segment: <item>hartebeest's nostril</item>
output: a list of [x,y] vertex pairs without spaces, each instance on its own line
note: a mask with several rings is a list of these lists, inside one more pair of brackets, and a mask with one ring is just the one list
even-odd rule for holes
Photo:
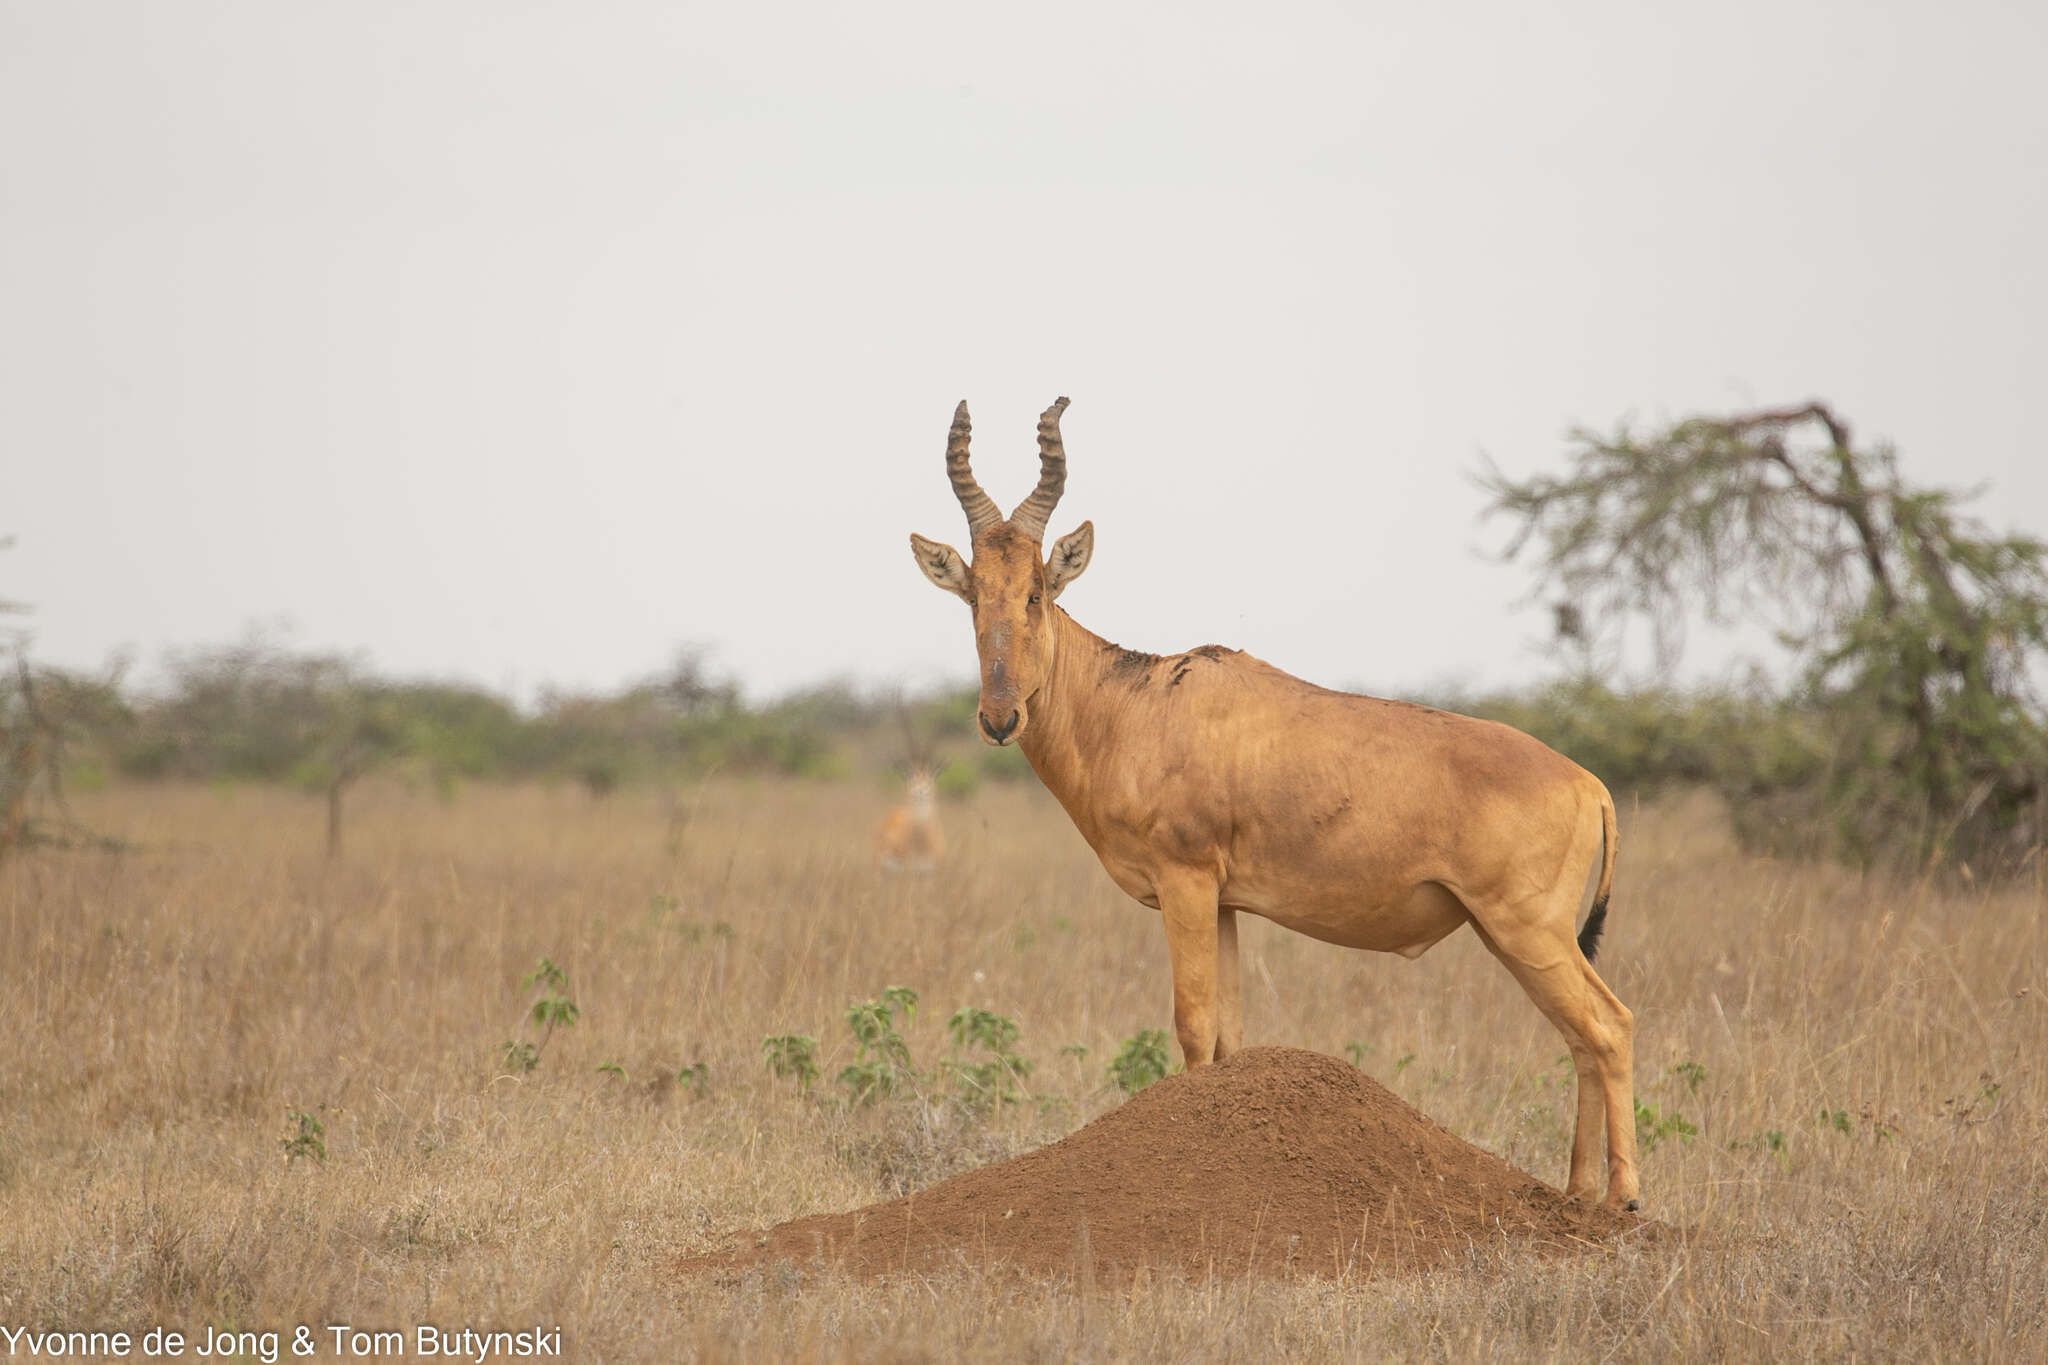
[[1007,718],[1000,726],[992,725],[986,716],[978,714],[979,723],[985,735],[998,744],[1004,743],[1015,731],[1019,723],[1019,712],[1013,709]]

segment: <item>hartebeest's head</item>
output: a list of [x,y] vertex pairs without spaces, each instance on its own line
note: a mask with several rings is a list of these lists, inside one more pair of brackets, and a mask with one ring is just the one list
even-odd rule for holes
[[947,446],[947,472],[970,525],[972,564],[966,563],[953,547],[912,534],[911,543],[920,568],[933,583],[963,599],[972,608],[981,672],[978,727],[985,741],[1001,747],[1021,737],[1030,722],[1030,701],[1044,683],[1054,659],[1053,601],[1087,567],[1092,551],[1092,523],[1086,522],[1056,543],[1050,556],[1041,561],[1042,538],[1065,481],[1065,457],[1058,423],[1069,400],[1062,396],[1042,414],[1037,428],[1042,470],[1037,487],[1007,520],[976,481],[969,463],[970,420],[964,400],[956,409]]

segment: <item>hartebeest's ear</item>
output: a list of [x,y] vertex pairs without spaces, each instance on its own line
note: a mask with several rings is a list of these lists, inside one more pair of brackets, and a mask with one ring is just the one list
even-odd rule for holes
[[952,546],[927,539],[912,532],[910,539],[914,555],[921,570],[932,583],[971,603],[969,568]]
[[1077,529],[1057,541],[1048,559],[1046,569],[1047,595],[1049,599],[1057,597],[1064,587],[1084,571],[1092,557],[1093,541],[1092,521],[1084,521]]

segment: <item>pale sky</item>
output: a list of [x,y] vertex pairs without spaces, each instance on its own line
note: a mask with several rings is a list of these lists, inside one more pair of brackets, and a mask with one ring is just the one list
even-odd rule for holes
[[914,5],[0,0],[0,536],[0,597],[30,602],[37,657],[69,666],[238,638],[250,622],[290,618],[298,646],[362,651],[375,669],[509,688],[617,686],[697,641],[759,696],[835,675],[914,683],[973,675],[967,611],[918,575],[906,534],[966,541],[942,462],[952,405],[970,400],[981,481],[1007,510],[1035,481],[1034,417],[1063,393],[1071,475],[1051,533],[1095,521],[1095,559],[1062,602],[1092,630],[1139,649],[1234,644],[1327,685],[1513,684],[1541,674],[1545,612],[1520,606],[1528,576],[1475,553],[1501,541],[1468,477],[1484,451],[1515,474],[1560,464],[1565,430],[1824,397],[1927,481],[1995,485],[1990,521],[2048,533],[2048,456],[2028,422],[2048,361],[2048,5],[2014,4]]

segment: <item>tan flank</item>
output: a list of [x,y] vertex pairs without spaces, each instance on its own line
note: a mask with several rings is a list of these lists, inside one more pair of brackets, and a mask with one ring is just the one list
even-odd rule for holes
[[[1006,521],[970,471],[968,406],[957,407],[946,448],[949,479],[970,523],[972,564],[950,546],[910,536],[920,570],[971,606],[981,674],[978,726],[985,743],[1017,744],[1123,892],[1162,913],[1173,977],[1175,1026],[1188,1067],[1202,1065],[1242,1047],[1236,913],[1243,911],[1330,943],[1416,957],[1467,923],[1565,1037],[1578,1077],[1577,1115],[1566,1194],[1587,1199],[1597,1193],[1604,1127],[1608,1206],[1635,1208],[1638,1198],[1632,1076],[1632,1016],[1591,967],[1611,888],[1617,838],[1613,802],[1600,780],[1531,737],[1505,726],[1414,705],[1325,690],[1241,652],[1210,645],[1163,657],[1124,649],[1089,632],[1054,603],[1092,557],[1093,523],[1084,522],[1041,559],[1042,538],[1066,477],[1059,398],[1038,421],[1039,485]],[[1583,931],[1573,933],[1585,875],[1597,856],[1600,880]]]
[[890,811],[877,828],[875,836],[877,857],[881,867],[893,871],[929,872],[935,868],[944,851],[944,841],[935,806],[935,772],[929,768],[917,767],[910,774],[905,803]]

